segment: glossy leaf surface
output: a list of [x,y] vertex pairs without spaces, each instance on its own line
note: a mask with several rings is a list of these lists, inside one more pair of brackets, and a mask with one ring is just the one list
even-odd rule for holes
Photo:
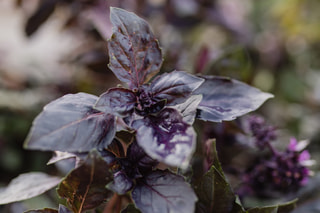
[[198,113],[197,117],[202,120],[206,120],[214,122],[228,121],[252,111],[256,110],[258,108],[268,99],[273,97],[273,95],[268,93],[263,92],[258,89],[236,80],[224,77],[210,76],[201,76],[206,80],[193,94],[202,94],[203,98],[201,102],[198,107]]
[[46,105],[43,110],[34,121],[24,146],[29,149],[35,149],[51,151],[84,152],[89,151],[93,148],[106,148],[113,140],[115,133],[115,119],[113,115],[107,114],[94,110],[92,107],[97,100],[97,97],[86,93],[80,93],[76,94],[68,94]]
[[183,121],[183,118],[179,112],[174,109],[170,108],[166,108],[160,112],[157,116],[149,116],[143,119],[138,120],[133,123],[133,127],[137,130],[136,138],[138,143],[144,150],[148,155],[159,161],[167,164],[173,166],[177,166],[182,168],[186,168],[193,153],[195,148],[196,139],[196,135],[192,126],[189,125]]
[[162,54],[158,42],[154,36],[147,22],[142,19],[133,13],[117,8],[111,8],[111,22],[113,26],[113,34],[111,38],[108,42],[109,56],[110,60],[109,67],[112,70],[119,80],[128,84],[130,88],[137,88],[141,85],[146,82],[159,71],[162,63]]
[[136,97],[134,93],[130,90],[123,88],[112,88],[107,91],[107,92],[102,94],[95,105],[94,108],[102,112],[115,114],[119,116],[127,116],[131,114],[135,106],[136,102]]
[[163,171],[159,170],[156,170],[143,178],[138,180],[136,186],[132,192],[132,197],[137,207],[144,213],[169,213],[173,212],[178,213],[194,213],[195,207],[195,203],[197,198],[194,192],[187,182],[185,182],[183,177],[176,175],[172,173],[167,170]]
[[168,106],[178,104],[184,102],[191,94],[195,90],[204,82],[204,79],[195,76],[182,71],[175,71],[163,74],[155,78],[152,82],[150,87],[153,95],[153,98],[159,101],[165,99]]
[[7,187],[0,191],[0,205],[28,199],[39,195],[43,193],[56,186],[62,179],[59,177],[50,176],[44,173],[38,172],[32,172],[28,173],[22,174],[17,177],[11,181]]
[[98,206],[112,195],[112,192],[108,190],[105,186],[112,180],[112,175],[109,171],[110,164],[105,161],[96,150],[92,150],[89,154],[86,160],[80,166],[69,173],[63,180],[59,185],[57,192],[63,198],[65,198],[68,204],[73,211],[74,212],[81,212]]

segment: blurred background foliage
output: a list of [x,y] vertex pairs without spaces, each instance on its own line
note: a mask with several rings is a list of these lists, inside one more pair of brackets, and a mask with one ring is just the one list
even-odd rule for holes
[[[115,6],[134,12],[148,21],[160,43],[164,56],[164,64],[161,71],[184,70],[189,72],[228,76],[242,81],[275,95],[274,99],[270,100],[259,109],[258,113],[262,114],[269,123],[277,127],[279,135],[278,142],[279,148],[287,145],[291,136],[301,139],[311,139],[309,147],[313,158],[319,162],[320,138],[320,0],[272,0],[266,1],[244,0],[69,0],[0,0],[0,6],[0,185],[4,186],[13,178],[22,172],[37,171],[44,171],[50,174],[63,174],[63,169],[44,165],[52,154],[39,152],[22,150],[23,142],[35,117],[46,103],[68,93],[87,92],[98,96],[109,88],[116,86],[119,82],[108,68],[107,40],[111,35],[111,25],[109,19],[109,6]],[[315,174],[308,185],[290,197],[300,196],[297,212],[320,212],[319,193],[315,190],[320,184],[318,163],[313,168]],[[51,200],[44,196],[41,202],[32,200],[22,204],[29,206],[42,204],[48,206]],[[221,124],[213,124],[212,129],[218,129],[232,122],[226,122]],[[10,207],[12,212],[23,207],[16,204]],[[226,146],[231,143],[223,142]],[[233,152],[239,152],[233,148]]]

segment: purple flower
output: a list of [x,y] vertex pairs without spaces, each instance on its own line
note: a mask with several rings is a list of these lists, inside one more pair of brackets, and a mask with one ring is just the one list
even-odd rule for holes
[[245,188],[250,189],[245,191],[250,191],[262,196],[270,195],[275,192],[282,192],[284,193],[298,190],[302,186],[306,185],[312,172],[308,167],[314,164],[314,160],[311,160],[309,152],[305,149],[308,144],[308,141],[303,141],[297,142],[296,138],[291,138],[289,144],[287,148],[284,152],[279,152],[273,153],[269,158],[265,159],[258,159],[256,163],[247,171],[244,177],[244,181],[246,184]]

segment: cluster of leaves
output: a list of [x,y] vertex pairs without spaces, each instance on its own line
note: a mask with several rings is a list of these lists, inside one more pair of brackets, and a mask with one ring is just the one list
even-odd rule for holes
[[[294,206],[294,202],[279,206],[244,210],[228,183],[220,165],[214,147],[213,156],[214,161],[208,172],[200,179],[189,182],[173,168],[188,170],[197,142],[196,133],[192,126],[195,119],[213,122],[230,120],[257,109],[261,104],[273,96],[238,81],[225,77],[194,75],[181,71],[175,71],[158,75],[162,64],[162,54],[158,43],[149,26],[145,21],[134,14],[118,8],[111,8],[111,22],[113,26],[113,35],[108,42],[109,58],[109,67],[124,85],[110,89],[98,97],[87,93],[68,94],[48,104],[35,120],[25,143],[25,148],[46,151],[54,151],[58,155],[50,162],[55,162],[68,158],[76,158],[77,165],[64,179],[31,173],[18,177],[0,194],[1,200],[0,205],[29,198],[44,192],[59,183],[57,191],[60,197],[65,198],[67,207],[60,205],[59,210],[33,210],[28,212],[82,212],[99,206],[110,199],[114,193],[124,196],[128,195],[135,205],[128,205],[122,212],[211,212],[287,212]],[[36,175],[42,176],[36,179],[43,179],[43,184],[38,182],[36,187],[30,186]],[[24,187],[20,187],[23,180]]]

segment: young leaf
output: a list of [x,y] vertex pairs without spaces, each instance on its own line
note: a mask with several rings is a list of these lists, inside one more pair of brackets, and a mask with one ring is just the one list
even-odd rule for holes
[[119,80],[128,84],[130,88],[137,88],[159,72],[162,62],[162,54],[158,42],[154,36],[147,22],[142,19],[133,13],[117,8],[111,8],[110,11],[111,22],[113,25],[113,34],[111,38],[108,42],[109,56],[110,60],[109,67],[112,70]]
[[92,208],[96,207],[110,197],[112,193],[105,187],[112,179],[112,175],[109,171],[110,166],[100,155],[96,150],[92,150],[89,154],[87,158],[82,165],[72,171],[63,180],[59,185],[57,192],[61,197],[66,199],[68,204],[73,211],[79,213]]
[[185,182],[183,177],[176,175],[172,173],[167,170],[163,171],[157,170],[142,178],[137,180],[137,184],[132,193],[132,197],[134,201],[136,206],[144,213],[169,213],[173,212],[178,213],[193,213],[195,209],[195,202],[198,200],[194,192],[187,182]]
[[131,90],[123,88],[112,88],[107,91],[107,92],[102,94],[95,105],[94,108],[102,112],[115,114],[119,116],[124,117],[129,115],[132,113],[136,103],[136,97],[134,93]]
[[201,102],[198,107],[198,113],[197,118],[214,122],[228,121],[252,111],[256,110],[259,107],[268,99],[273,97],[273,95],[268,93],[263,92],[258,89],[236,80],[224,77],[210,76],[200,76],[206,80],[193,94],[202,94],[203,98]]
[[108,184],[107,187],[109,189],[117,193],[118,194],[122,195],[128,192],[133,186],[133,182],[131,178],[129,178],[123,170],[117,171],[114,175],[113,181]]
[[190,96],[192,92],[198,88],[204,81],[204,79],[195,76],[182,71],[175,71],[163,74],[155,78],[152,82],[150,86],[153,94],[153,98],[158,101],[165,99],[167,102],[167,106],[179,104],[184,102]]
[[7,187],[0,191],[0,205],[14,202],[28,199],[39,195],[43,193],[56,186],[62,179],[59,177],[50,176],[44,173],[38,172],[32,172],[28,173],[22,174],[17,177],[11,181]]
[[140,145],[149,156],[159,161],[167,164],[173,166],[177,166],[185,169],[188,165],[195,148],[196,138],[196,134],[194,131],[193,127],[184,122],[182,117],[180,113],[174,109],[170,108],[166,108],[160,112],[157,116],[148,116],[143,119],[137,120],[133,123],[133,127],[137,130],[136,136],[138,144]]
[[78,152],[85,152],[89,151],[93,148],[106,148],[113,140],[115,133],[115,119],[113,115],[100,112],[97,111],[92,108],[98,97],[84,93],[79,93],[77,94],[68,94],[46,105],[43,110],[34,121],[31,129],[25,143],[25,147],[28,149],[35,149],[51,151]]

